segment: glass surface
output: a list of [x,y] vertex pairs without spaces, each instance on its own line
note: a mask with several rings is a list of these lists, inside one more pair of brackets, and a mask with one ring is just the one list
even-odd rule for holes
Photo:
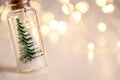
[[20,71],[24,72],[25,71],[29,71],[41,68],[42,67],[45,65],[46,65],[45,51],[44,50],[42,38],[40,32],[39,25],[36,13],[34,9],[30,8],[24,8],[26,9],[21,9],[13,11],[10,13],[9,13],[8,17],[8,21],[10,26],[11,40],[12,40],[14,53],[15,53],[18,65]]

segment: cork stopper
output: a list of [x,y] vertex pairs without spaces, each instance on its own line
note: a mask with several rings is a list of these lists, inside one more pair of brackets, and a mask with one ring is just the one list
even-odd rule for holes
[[10,4],[12,10],[15,10],[24,8],[26,6],[30,6],[29,1],[31,0],[9,0],[9,4]]

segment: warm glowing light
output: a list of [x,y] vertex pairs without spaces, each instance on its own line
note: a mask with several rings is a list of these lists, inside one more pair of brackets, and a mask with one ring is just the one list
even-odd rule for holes
[[47,23],[47,24],[52,20],[54,19],[54,14],[50,13],[44,13],[44,16],[43,14],[42,19],[43,23]]
[[99,6],[105,6],[106,4],[106,0],[96,0],[96,4]]
[[58,27],[58,22],[56,20],[52,20],[51,22],[50,20],[50,27],[52,30],[56,30]]
[[76,9],[77,10],[81,12],[82,13],[86,13],[87,12],[89,8],[89,4],[86,2],[81,2],[77,3],[75,7]]
[[94,52],[93,51],[89,51],[88,54],[88,58],[90,61],[93,60],[94,56]]
[[6,6],[0,6],[0,14],[4,11],[5,7]]
[[32,7],[32,8],[36,9],[37,12],[39,12],[41,8],[41,6],[39,1],[37,1],[33,0],[35,1],[31,0],[30,3],[30,4]]
[[72,21],[77,22],[79,22],[81,20],[82,16],[82,14],[80,12],[76,11],[71,15],[71,17]]
[[71,1],[69,0],[60,0],[61,3],[69,3]]
[[9,12],[9,8],[7,6],[2,13],[1,16],[1,20],[7,22],[7,15]]
[[117,42],[117,47],[120,48],[120,41]]
[[106,24],[105,24],[101,22],[101,23],[98,24],[98,30],[101,32],[105,32],[107,28]]
[[59,33],[64,34],[67,30],[67,23],[64,21],[60,21],[59,24],[58,29]]
[[52,32],[51,34],[50,32],[49,38],[51,42],[57,42],[59,37],[58,38],[58,34],[54,32]]
[[103,7],[102,10],[104,13],[110,13],[114,12],[115,7],[114,6],[113,4],[109,4],[109,5]]
[[42,25],[41,27],[41,31],[44,36],[46,36],[50,33],[50,29],[48,25]]
[[92,51],[94,50],[94,42],[93,44],[92,42],[88,44],[88,49]]
[[74,8],[72,4],[68,3],[69,4],[64,4],[61,9],[62,9],[62,12],[67,15],[70,15],[74,10]]

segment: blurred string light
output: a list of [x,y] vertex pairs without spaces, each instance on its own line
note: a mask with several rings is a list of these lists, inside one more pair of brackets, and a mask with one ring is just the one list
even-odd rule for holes
[[118,41],[116,45],[117,45],[118,48],[120,48],[120,41]]
[[89,4],[87,2],[83,1],[84,2],[78,2],[75,6],[76,10],[80,11],[82,13],[86,13],[87,12],[89,8]]
[[91,51],[94,51],[94,46],[95,48],[94,43],[90,42],[88,45],[88,49]]
[[67,30],[67,23],[64,21],[62,21],[58,22],[57,20],[53,20],[49,22],[51,23],[49,25],[51,30],[55,30],[61,34],[64,34]]
[[54,20],[51,20],[49,24],[51,29],[54,30],[56,30],[58,27],[58,21]]
[[37,12],[40,12],[41,8],[41,6],[39,2],[40,1],[37,1],[33,0],[35,1],[30,1],[30,4],[32,8],[36,9]]
[[90,62],[93,61],[94,56],[94,52],[92,51],[88,51],[88,58]]
[[66,4],[64,3],[69,3],[71,1],[69,0],[60,0],[61,3]]
[[115,9],[114,5],[113,4],[109,4],[105,6],[102,8],[102,11],[105,13],[112,13]]
[[94,43],[90,42],[89,44],[88,42],[88,50],[89,48],[88,54],[88,58],[90,62],[93,61],[94,57],[94,47],[95,47]]
[[80,21],[82,17],[82,14],[78,11],[76,11],[72,13],[71,16],[71,21],[75,22],[76,23]]
[[66,4],[64,4],[61,8],[62,12],[67,15],[71,15],[69,14],[73,13],[74,9],[74,6],[70,3]]
[[106,24],[102,22],[100,22],[97,27],[100,32],[105,32],[107,28]]
[[65,34],[67,30],[67,23],[64,21],[60,21],[58,27],[58,32],[61,34]]
[[43,14],[42,18],[42,22],[47,24],[52,20],[55,18],[54,14],[49,12],[47,12]]
[[75,23],[79,22],[80,21],[82,17],[82,12],[83,14],[87,12],[89,8],[89,4],[88,3],[84,1],[80,2],[78,2],[75,6],[71,3],[70,2],[69,0],[61,0],[59,1],[63,4],[62,5],[61,9],[64,14],[69,15],[71,21]]
[[96,3],[97,5],[102,7],[106,5],[107,1],[105,0],[96,0]]
[[49,26],[44,24],[44,25],[41,26],[41,31],[43,36],[47,36],[50,32],[50,30]]
[[111,3],[115,0],[96,0],[96,4],[101,7],[102,7],[102,11],[105,13],[110,13],[114,12],[115,8],[113,4]]
[[67,23],[64,21],[58,21],[54,19],[55,20],[52,20],[48,23],[50,24],[43,24],[41,27],[41,31],[44,37],[45,36],[49,36],[50,41],[53,42],[57,42],[59,38],[59,35],[62,35],[66,33],[67,29]]

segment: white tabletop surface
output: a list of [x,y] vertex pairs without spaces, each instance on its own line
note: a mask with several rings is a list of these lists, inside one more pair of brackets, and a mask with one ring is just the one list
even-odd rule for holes
[[[84,20],[79,23],[75,24],[70,22],[69,18],[67,17],[59,11],[59,7],[58,9],[55,8],[62,5],[58,4],[60,5],[52,5],[51,6],[52,2],[49,3],[45,0],[45,2],[43,1],[42,7],[44,11],[48,12],[52,11],[55,15],[56,13],[56,18],[58,21],[61,20],[65,20],[68,24],[66,33],[61,35],[58,34],[57,37],[51,37],[56,39],[54,40],[49,37],[51,34],[44,36],[43,37],[44,42],[47,56],[48,56],[48,66],[43,68],[40,70],[32,73],[26,74],[22,74],[17,72],[17,69],[15,57],[13,52],[12,51],[10,37],[8,26],[6,22],[0,22],[0,80],[120,80],[120,43],[117,47],[116,45],[117,43],[120,39],[120,28],[119,23],[120,25],[120,20],[119,16],[117,12],[115,12],[112,14],[106,14],[102,13],[99,7],[97,9],[93,3],[88,0],[88,1],[92,7],[89,8],[91,8],[88,13],[84,14],[83,19]],[[98,27],[96,25],[100,22],[105,22],[108,27],[106,31],[104,32],[99,32],[96,27]],[[89,53],[88,45],[90,42],[94,43],[94,49],[93,53]],[[51,8],[44,5],[46,5],[50,6],[54,8]],[[50,0],[53,1],[55,0]],[[54,2],[57,3],[59,2]],[[120,8],[115,8],[118,9]]]

